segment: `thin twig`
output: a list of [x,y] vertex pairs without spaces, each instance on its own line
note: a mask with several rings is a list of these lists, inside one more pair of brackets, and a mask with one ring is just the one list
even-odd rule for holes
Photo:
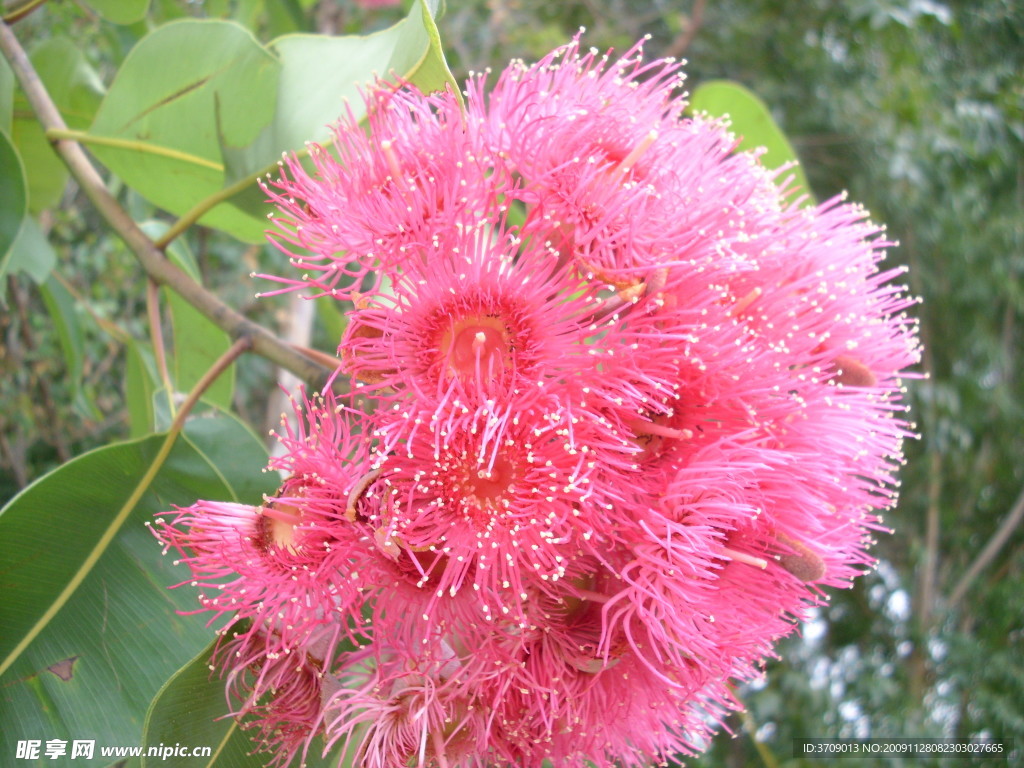
[[779,763],[771,749],[757,738],[758,725],[749,710],[739,699],[734,687],[729,686],[733,695],[741,705],[738,714],[749,737],[763,764],[767,768],[779,768]]
[[[927,443],[928,467],[926,510],[922,552],[919,560],[918,580],[913,600],[913,612],[918,635],[908,662],[910,689],[915,697],[923,696],[929,667],[925,651],[926,639],[932,628],[939,561],[939,548],[941,540],[943,468],[941,455],[933,439],[926,436]],[[936,376],[936,364],[932,349],[930,327],[926,313],[921,311],[919,330],[922,349],[922,362],[926,375],[932,377]],[[926,273],[920,266],[913,232],[908,232],[903,246],[911,267],[910,273],[914,294],[922,295],[921,275]],[[923,413],[923,431],[932,430],[937,422],[935,398],[933,394],[926,401]]]
[[[268,169],[262,169],[202,199],[188,211],[184,214],[155,242],[155,246],[160,250],[164,249],[176,238],[200,219],[205,214],[221,203],[254,186],[259,178],[266,173]],[[300,157],[304,156],[307,150],[294,153]]]
[[220,172],[224,170],[224,165],[205,158],[178,150],[141,141],[94,135],[85,131],[53,128],[46,131],[46,138],[51,142],[58,140],[72,140],[86,145],[90,144],[115,148],[125,149],[144,154],[151,154],[177,160]]
[[[92,203],[111,228],[124,240],[149,276],[159,284],[168,286],[233,338],[247,337],[251,339],[253,351],[308,381],[323,381],[331,372],[309,359],[279,339],[267,329],[243,316],[193,280],[174,264],[170,262],[112,195],[78,143],[67,139],[54,139],[53,146]],[[16,37],[6,24],[0,23],[0,48],[7,59],[44,130],[67,131],[66,125]]]
[[48,0],[28,0],[24,4],[9,11],[2,16],[2,22],[6,24],[11,24],[20,21],[39,8]]
[[952,591],[946,605],[947,610],[953,610],[965,596],[978,576],[994,559],[1009,539],[1011,535],[1024,518],[1024,490],[1022,490],[1012,508],[996,531],[962,576]]
[[683,19],[681,31],[665,50],[662,54],[668,58],[678,58],[684,54],[695,37],[702,23],[706,0],[695,0],[690,16]]
[[170,414],[175,414],[174,397],[174,388],[171,382],[167,361],[159,299],[159,285],[151,278],[147,283],[146,299],[147,313],[152,346],[157,369],[168,399]]

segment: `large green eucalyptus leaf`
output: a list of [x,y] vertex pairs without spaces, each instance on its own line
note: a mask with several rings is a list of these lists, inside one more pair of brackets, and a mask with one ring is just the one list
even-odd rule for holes
[[[165,759],[154,757],[138,761],[141,768],[262,768],[269,762],[269,754],[252,755],[255,746],[249,733],[241,728],[234,718],[226,717],[228,711],[225,684],[219,670],[210,670],[209,663],[215,647],[215,640],[180,669],[167,681],[154,698],[146,717],[142,743],[145,748],[177,744],[211,747],[211,756],[207,758],[169,756]],[[327,759],[318,752],[322,742],[316,739],[303,764],[308,768],[350,768],[350,761],[338,766],[338,755],[343,745],[339,745]]]
[[[187,19],[166,24],[145,37],[127,56],[97,114],[89,134],[115,144],[94,143],[90,149],[126,183],[156,205],[182,215],[198,201],[216,193],[223,187],[224,176],[218,138],[221,134],[241,146],[250,143],[274,115],[278,62],[244,27],[227,21]],[[221,208],[203,222],[235,232],[246,229],[247,219],[230,208]]]
[[146,527],[156,513],[203,498],[260,502],[263,493],[272,491],[272,479],[260,471],[267,456],[256,437],[235,418],[211,412],[190,420],[145,495],[119,527],[115,521],[119,511],[150,466],[162,442],[162,434],[105,447],[76,458],[27,487],[0,512],[0,622],[5,630],[0,638],[0,744],[11,745],[23,739],[95,739],[96,759],[74,762],[82,767],[105,765],[99,746],[138,745],[147,704],[170,674],[211,640],[201,618],[175,614],[196,607],[192,590],[168,590],[188,575],[163,554]]
[[210,207],[199,222],[224,230],[243,240],[261,242],[266,224],[264,196],[255,183],[256,176],[273,169],[282,152],[302,149],[306,141],[325,141],[329,136],[328,125],[340,118],[348,97],[358,118],[361,108],[357,90],[378,75],[396,74],[429,91],[450,81],[433,18],[439,0],[417,0],[406,18],[386,30],[366,36],[286,35],[263,47],[248,31],[233,22],[212,20],[182,20],[162,26],[140,41],[123,63],[89,131],[91,150],[129,185],[153,203],[180,216],[198,206]]
[[228,708],[224,682],[209,666],[216,642],[212,642],[167,680],[154,698],[147,713],[143,733],[142,744],[148,746],[180,743],[211,748],[211,757],[200,760],[189,757],[170,757],[165,761],[146,759],[139,761],[143,767],[158,763],[169,768],[191,768],[198,765],[240,768],[260,764],[248,754],[252,749],[249,738],[233,718],[224,718]]
[[[740,139],[739,150],[744,151],[762,148],[766,150],[760,159],[766,167],[772,169],[798,161],[795,151],[783,132],[774,120],[766,104],[750,90],[735,82],[722,80],[703,82],[694,92],[690,101],[690,109],[697,114],[703,112],[715,117],[728,116],[731,122],[731,129]],[[814,204],[813,194],[801,166],[797,165],[789,170],[785,175],[793,175],[798,193],[808,195],[808,204]]]
[[5,274],[12,249],[21,231],[27,209],[27,188],[24,170],[17,150],[5,131],[0,128],[0,279]]

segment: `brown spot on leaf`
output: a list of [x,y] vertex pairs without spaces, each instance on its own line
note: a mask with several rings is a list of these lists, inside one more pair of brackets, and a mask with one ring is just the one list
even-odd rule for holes
[[79,656],[76,655],[57,662],[47,667],[48,670],[63,681],[67,682],[71,680],[73,676],[73,667]]

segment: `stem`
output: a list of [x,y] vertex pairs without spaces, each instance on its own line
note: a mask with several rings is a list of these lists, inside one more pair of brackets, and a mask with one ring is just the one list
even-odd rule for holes
[[150,328],[150,334],[156,363],[159,374],[167,395],[169,406],[169,414],[175,414],[174,400],[174,391],[169,374],[160,312],[158,286],[154,280],[150,279],[147,283],[147,292],[146,296],[147,312]]
[[72,140],[82,144],[89,144],[126,149],[137,152],[162,156],[186,162],[220,172],[224,171],[224,165],[205,158],[170,148],[138,141],[94,135],[84,131],[54,128],[46,131],[46,138],[52,143],[57,140]]
[[[280,366],[292,371],[305,381],[322,381],[332,372],[312,361],[278,338],[267,329],[245,317],[198,284],[180,269],[169,261],[111,194],[79,144],[68,139],[55,138],[54,148],[99,213],[130,248],[150,278],[162,285],[167,285],[219,327],[235,338],[250,337],[253,351]],[[7,59],[44,130],[68,130],[62,118],[17,39],[6,24],[0,23],[0,49]]]
[[738,714],[749,737],[760,757],[763,764],[768,768],[779,768],[779,764],[773,753],[766,744],[757,739],[756,735],[758,728],[757,723],[744,704],[739,699],[736,690],[732,685],[727,685],[733,696],[740,705]]
[[[934,441],[930,440],[927,445],[928,468],[925,523],[920,557],[917,564],[917,584],[912,598],[914,623],[917,636],[907,663],[911,696],[917,700],[924,695],[929,669],[926,648],[928,635],[932,630],[938,565],[939,546],[941,535],[941,494],[943,482],[942,456]],[[920,338],[922,350],[922,365],[927,376],[933,377],[937,374],[927,313],[922,309],[919,319]],[[913,232],[908,232],[903,246],[910,265],[911,284],[916,295],[923,295],[919,276],[926,273],[920,266]],[[934,396],[928,398],[922,416],[924,434],[933,434],[932,426],[937,422]]]
[[[200,201],[178,219],[155,243],[156,247],[163,251],[171,242],[195,223],[204,215],[219,204],[250,188],[257,182],[259,178],[276,168],[276,164],[267,167],[251,174],[207,197]],[[309,150],[303,149],[294,153],[298,157],[304,157]]]
[[447,760],[444,736],[440,730],[432,730],[431,735],[434,749],[439,768],[448,768],[449,764]]
[[1022,490],[1010,511],[1000,526],[983,549],[976,557],[954,588],[947,603],[947,609],[952,610],[964,597],[980,573],[991,563],[1008,540],[1015,529],[1024,519],[1024,490]]
[[23,5],[10,11],[2,17],[2,22],[6,24],[14,23],[21,20],[26,17],[32,12],[43,5],[48,0],[28,0]]
[[191,410],[205,391],[239,355],[251,348],[251,340],[247,337],[242,337],[235,342],[211,367],[196,385],[177,413],[156,454],[146,471],[85,560],[50,606],[0,665],[1,676],[47,625],[71,597],[109,547],[140,500],[148,490],[170,453],[180,433]]
[[681,31],[665,50],[662,54],[666,57],[678,58],[686,51],[696,35],[702,23],[706,0],[695,0],[690,16],[682,18]]

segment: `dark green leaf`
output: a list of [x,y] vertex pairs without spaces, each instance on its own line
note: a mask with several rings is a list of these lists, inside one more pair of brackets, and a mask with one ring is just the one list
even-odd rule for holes
[[43,298],[57,334],[61,349],[64,355],[68,378],[73,388],[77,389],[81,381],[83,370],[84,350],[83,335],[74,298],[61,283],[51,276],[47,281],[39,286]]
[[7,269],[12,248],[21,230],[27,209],[27,189],[24,170],[18,153],[5,131],[0,128],[0,279],[4,275]]
[[146,746],[185,744],[198,747],[207,746],[211,747],[211,757],[202,759],[169,757],[166,761],[142,759],[142,768],[157,765],[173,768],[193,768],[198,765],[221,768],[246,768],[259,765],[264,761],[249,755],[253,748],[247,734],[242,731],[234,718],[227,717],[227,701],[224,683],[209,667],[216,641],[214,641],[174,674],[164,685],[153,700],[146,717],[142,743]]

